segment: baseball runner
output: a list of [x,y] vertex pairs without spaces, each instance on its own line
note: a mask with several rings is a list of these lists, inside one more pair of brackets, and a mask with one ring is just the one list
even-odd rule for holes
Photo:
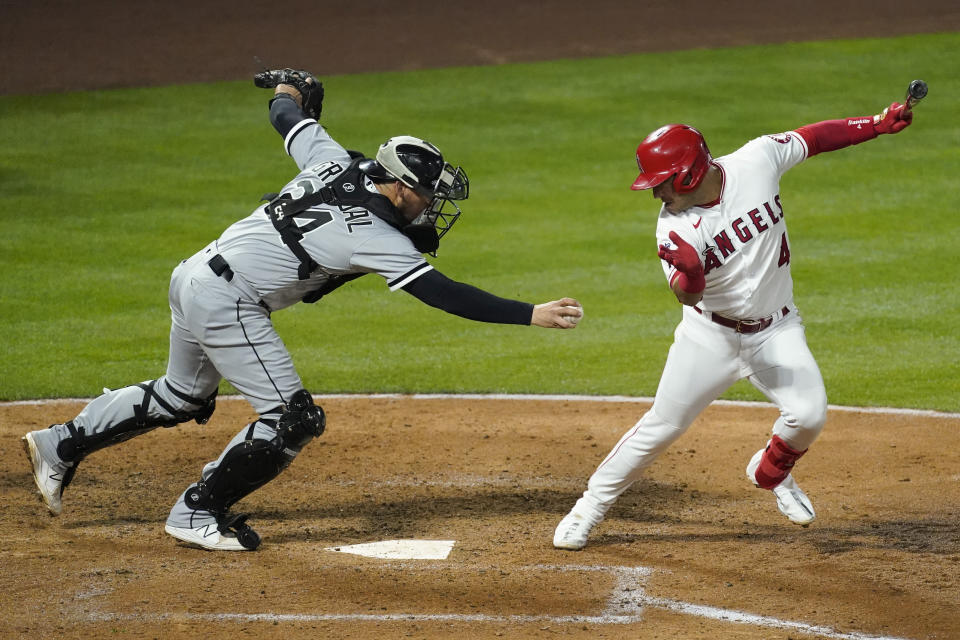
[[591,476],[586,491],[555,529],[554,547],[578,551],[615,501],[672,442],[679,438],[702,411],[735,382],[745,377],[781,409],[768,443],[753,456],[746,468],[746,477],[758,487],[773,491],[780,511],[793,522],[807,527],[815,518],[813,505],[792,476],[791,469],[816,439],[826,420],[827,402],[822,376],[805,340],[804,326],[792,296],[791,247],[786,227],[788,204],[781,199],[779,181],[785,172],[809,157],[901,131],[911,123],[913,113],[895,101],[881,115],[820,122],[783,133],[756,138],[729,155],[713,159],[700,132],[683,124],[666,124],[641,141],[635,154],[641,172],[631,189],[650,190],[662,203],[656,233],[658,251],[669,286],[684,307],[651,409],[624,435]]
[[423,258],[424,253],[435,255],[440,240],[461,214],[457,201],[467,199],[469,183],[464,169],[450,165],[432,143],[410,136],[395,136],[381,145],[374,160],[349,151],[333,140],[319,123],[324,89],[309,72],[286,69],[257,74],[256,85],[275,89],[270,104],[270,119],[300,171],[281,191],[173,270],[169,291],[171,323],[168,367],[163,377],[106,392],[87,405],[73,420],[26,434],[23,439],[41,497],[54,516],[62,511],[62,494],[86,455],[158,428],[194,420],[202,425],[212,415],[220,379],[226,378],[256,410],[259,419],[241,429],[216,460],[204,465],[199,481],[189,486],[172,506],[164,531],[181,541],[214,550],[254,550],[261,541],[243,515],[230,512],[232,505],[281,473],[310,441],[325,432],[325,414],[302,384],[287,349],[274,329],[270,315],[298,302],[315,302],[352,278],[372,273],[382,277],[391,291],[403,290],[429,305],[475,321],[572,329],[583,313],[575,299],[566,298],[537,305],[502,298],[445,277]]

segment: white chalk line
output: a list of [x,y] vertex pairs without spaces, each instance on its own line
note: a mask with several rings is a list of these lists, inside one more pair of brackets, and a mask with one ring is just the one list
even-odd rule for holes
[[877,635],[857,632],[841,632],[829,627],[786,620],[739,611],[648,596],[645,591],[646,578],[654,572],[648,567],[556,565],[537,565],[519,569],[544,571],[603,572],[614,575],[615,583],[604,609],[599,615],[524,615],[395,613],[377,614],[344,613],[313,614],[249,613],[169,613],[157,615],[93,613],[87,618],[93,621],[122,621],[219,622],[228,621],[251,622],[463,622],[498,624],[521,624],[534,623],[620,625],[642,623],[644,608],[656,608],[712,620],[813,634],[837,640],[910,640],[902,637]]
[[[607,396],[540,394],[416,394],[313,394],[314,399],[373,399],[454,400],[488,400],[584,402],[619,403],[652,403],[654,398],[615,395]],[[883,407],[857,407],[829,404],[828,410],[840,412],[911,416],[950,419],[960,419],[960,413],[946,412],[930,410]],[[82,402],[90,402],[93,398],[59,398],[0,402],[0,406],[22,406]],[[752,408],[777,409],[776,405],[768,402],[726,400],[714,400],[713,405]],[[243,400],[242,395],[221,396],[222,399]]]
[[544,477],[521,477],[507,473],[497,476],[463,473],[465,474],[446,474],[440,479],[400,476],[379,480],[359,481],[347,478],[324,479],[324,485],[350,487],[361,485],[376,488],[405,487],[468,488],[478,489],[489,488],[517,488],[532,489],[544,488],[548,489],[581,488],[584,482],[582,476],[562,478],[554,476]]
[[89,617],[90,621],[136,621],[207,622],[235,621],[246,622],[379,622],[396,621],[419,622],[464,622],[512,624],[535,623],[578,624],[628,624],[641,621],[636,617],[596,616],[508,615],[504,616],[481,614],[310,614],[240,613],[199,614],[184,613],[180,614],[160,614],[152,616],[125,614],[97,614]]
[[640,601],[645,605],[700,617],[736,623],[788,630],[811,634],[817,634],[822,636],[839,640],[908,640],[900,637],[875,635],[857,632],[840,632],[828,627],[790,621],[733,610],[723,609],[710,606],[693,604],[669,599],[645,597]]

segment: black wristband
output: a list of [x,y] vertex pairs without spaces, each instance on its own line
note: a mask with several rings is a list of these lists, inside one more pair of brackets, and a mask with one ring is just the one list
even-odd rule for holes
[[281,93],[274,96],[269,102],[270,118],[271,123],[280,135],[285,138],[286,136],[294,126],[306,118],[301,109],[297,104],[295,99],[289,94],[285,93]]

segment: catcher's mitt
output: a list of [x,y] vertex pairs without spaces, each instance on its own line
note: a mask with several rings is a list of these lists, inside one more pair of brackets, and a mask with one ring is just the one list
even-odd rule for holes
[[302,110],[308,116],[314,119],[319,119],[322,109],[322,103],[324,95],[323,85],[308,71],[286,68],[284,69],[268,70],[255,74],[254,82],[257,87],[264,88],[274,88],[280,84],[286,84],[295,87],[302,96]]

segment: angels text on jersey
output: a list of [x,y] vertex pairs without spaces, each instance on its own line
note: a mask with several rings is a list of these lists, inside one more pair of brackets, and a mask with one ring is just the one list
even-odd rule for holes
[[[777,232],[784,215],[779,194],[776,194],[773,204],[765,202],[733,220],[728,227],[713,235],[714,245],[708,244],[702,252],[705,275],[710,273],[713,269],[722,267],[728,257],[742,247],[768,231]],[[789,263],[790,255],[786,232],[784,228],[780,233],[780,255],[778,261],[778,267]]]

